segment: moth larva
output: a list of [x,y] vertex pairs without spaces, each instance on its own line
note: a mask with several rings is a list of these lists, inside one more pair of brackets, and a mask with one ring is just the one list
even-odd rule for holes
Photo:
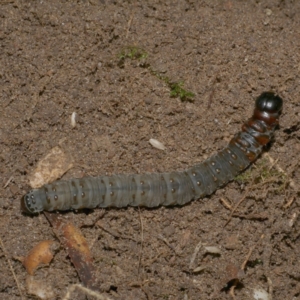
[[212,194],[215,190],[231,180],[257,158],[262,151],[264,146],[269,143],[274,134],[282,107],[282,99],[278,96],[271,92],[264,92],[257,98],[253,115],[242,127],[241,131],[234,136],[225,148],[205,161],[182,172],[159,173],[130,175],[118,175],[95,177],[88,177],[80,179],[74,179],[67,181],[57,181],[32,190],[22,198],[21,207],[23,211],[31,214],[43,211],[64,210],[101,207],[117,207],[136,206],[155,207],[161,205],[167,206],[172,205],[182,205],[192,200]]

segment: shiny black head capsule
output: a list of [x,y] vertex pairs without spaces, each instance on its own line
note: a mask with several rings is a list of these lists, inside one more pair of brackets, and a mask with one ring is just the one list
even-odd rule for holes
[[257,109],[262,112],[273,113],[277,113],[281,111],[283,103],[283,100],[277,95],[276,95],[272,92],[264,92],[257,98],[256,103],[256,109]]

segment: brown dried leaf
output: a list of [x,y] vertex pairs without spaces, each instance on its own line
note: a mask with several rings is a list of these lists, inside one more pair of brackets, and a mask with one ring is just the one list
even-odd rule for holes
[[231,282],[239,282],[245,275],[244,271],[242,270],[233,263],[230,262],[226,267],[225,272],[224,285],[228,285]]
[[25,258],[23,258],[22,262],[27,271],[28,275],[34,275],[35,270],[41,265],[48,264],[50,263],[53,258],[53,254],[55,251],[59,246],[55,241],[49,240],[45,240],[36,245],[34,248],[32,248]]
[[238,277],[238,273],[240,269],[235,265],[236,264],[231,263],[226,266],[226,272],[227,282],[232,281],[230,280],[237,279]]
[[45,214],[49,221],[52,225],[55,230],[55,233],[62,243],[63,243],[64,247],[68,253],[71,260],[75,267],[82,282],[84,286],[94,290],[98,290],[97,278],[96,280],[95,273],[96,269],[94,265],[93,266],[93,261],[88,244],[86,240],[79,229],[69,222],[68,223],[60,217],[58,215],[45,212]]
[[214,254],[221,254],[221,252],[220,248],[213,246],[205,246],[204,249],[205,249],[207,253]]
[[46,156],[39,161],[36,168],[29,177],[29,181],[32,188],[38,188],[42,186],[47,183],[54,181],[59,178],[67,171],[73,166],[72,159],[70,156],[63,152],[63,150],[58,147],[53,147],[50,151]]
[[89,263],[92,261],[92,257],[86,240],[81,233],[79,229],[75,227],[72,223],[69,223],[62,227],[63,234],[66,240],[66,245],[70,251],[71,251],[75,254],[80,256],[77,257]]

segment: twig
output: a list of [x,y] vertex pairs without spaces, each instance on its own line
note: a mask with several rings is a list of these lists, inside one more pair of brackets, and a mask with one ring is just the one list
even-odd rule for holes
[[220,198],[220,200],[223,204],[224,206],[230,210],[232,210],[232,207],[225,198]]
[[294,196],[282,207],[285,209],[289,208],[291,206],[295,199],[295,196]]
[[161,240],[172,250],[173,250],[176,255],[177,255],[176,250],[167,240],[166,238],[165,238],[161,235],[157,235],[157,237]]
[[268,300],[272,300],[273,296],[272,298],[273,290],[273,284],[271,279],[269,278],[271,277],[267,277],[267,280],[269,288],[268,293],[269,295]]
[[252,254],[253,250],[256,248],[260,241],[264,238],[264,234],[262,234],[260,238],[255,244],[255,245],[251,247],[245,260],[241,266],[241,270],[244,270],[247,263]]
[[249,189],[248,187],[244,195],[240,200],[234,207],[232,210],[228,220],[226,222],[224,226],[225,228],[231,220],[234,213],[238,207],[246,198],[250,191],[250,187]]
[[9,185],[13,178],[13,174],[7,181],[5,185],[4,184],[4,189]]
[[218,80],[218,76],[220,72],[221,71],[218,71],[213,80],[211,90],[212,88],[212,90],[208,98],[208,102],[207,106],[208,110],[211,106],[213,101],[213,99],[215,92],[215,86]]
[[11,263],[8,257],[7,252],[4,246],[4,244],[1,238],[0,239],[0,243],[5,257],[12,273],[15,281],[17,285],[20,295],[22,300],[25,299],[23,295],[21,290],[20,285],[14,271]]
[[134,16],[135,12],[134,14],[133,12],[128,22],[128,24],[125,38],[127,39],[128,37],[131,26]]
[[292,188],[296,191],[298,191],[298,189],[295,183],[281,167],[277,164],[277,160],[275,161],[268,153],[264,153],[263,157],[264,156],[267,157],[271,163],[273,168],[273,165],[278,171],[282,173],[287,177],[289,178],[289,183]]
[[189,268],[189,269],[193,269],[194,263],[197,255],[200,250],[200,249],[202,246],[202,242],[199,242],[196,246],[193,254],[190,261]]
[[108,229],[103,226],[100,221],[97,221],[96,224],[98,226],[104,231],[114,237],[118,239],[125,239],[130,240],[135,242],[137,241],[133,238],[129,236],[120,235],[111,230]]
[[229,291],[229,295],[234,299],[232,300],[236,300],[236,298],[234,292],[236,285],[235,283],[234,285],[232,285]]
[[81,290],[87,294],[87,295],[95,297],[96,299],[103,300],[112,300],[109,297],[98,293],[79,284],[74,284],[69,287],[67,292],[63,299],[64,300],[72,299],[71,294],[76,288],[77,288]]

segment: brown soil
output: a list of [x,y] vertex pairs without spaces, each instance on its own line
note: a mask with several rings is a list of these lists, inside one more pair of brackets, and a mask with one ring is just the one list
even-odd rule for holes
[[[21,214],[19,200],[29,189],[28,176],[41,158],[58,144],[75,159],[75,165],[63,178],[121,173],[161,172],[184,169],[208,157],[222,148],[252,113],[254,100],[262,91],[275,90],[284,100],[284,108],[275,140],[267,154],[276,161],[271,164],[267,158],[261,158],[244,175],[210,196],[181,207],[146,209],[131,208],[72,212],[63,215],[79,227],[91,248],[99,282],[99,292],[111,299],[235,299],[254,299],[254,289],[262,288],[274,299],[300,299],[299,237],[299,205],[300,109],[299,101],[300,87],[300,1],[209,1],[182,0],[176,1],[32,1],[2,0],[0,8],[1,81],[0,152],[1,271],[0,280],[0,299],[35,299],[26,288],[27,272],[17,258],[24,255],[40,241],[57,238],[43,213],[33,217]],[[81,280],[62,245],[50,264],[37,270],[34,277],[46,283],[57,299],[63,299],[70,287]],[[196,94],[192,101],[170,96],[170,82],[184,81],[184,88]],[[154,148],[147,141],[154,137],[166,145],[165,152]],[[86,293],[76,288],[72,293],[71,299],[86,299]],[[244,197],[228,225],[224,226],[232,213],[225,201],[233,207]],[[70,122],[72,111],[78,114],[76,127],[72,128]],[[220,254],[206,253],[205,246],[218,247]],[[200,242],[201,246],[192,265],[191,260]],[[236,272],[247,261],[243,274]],[[93,225],[100,218],[101,226]]]

